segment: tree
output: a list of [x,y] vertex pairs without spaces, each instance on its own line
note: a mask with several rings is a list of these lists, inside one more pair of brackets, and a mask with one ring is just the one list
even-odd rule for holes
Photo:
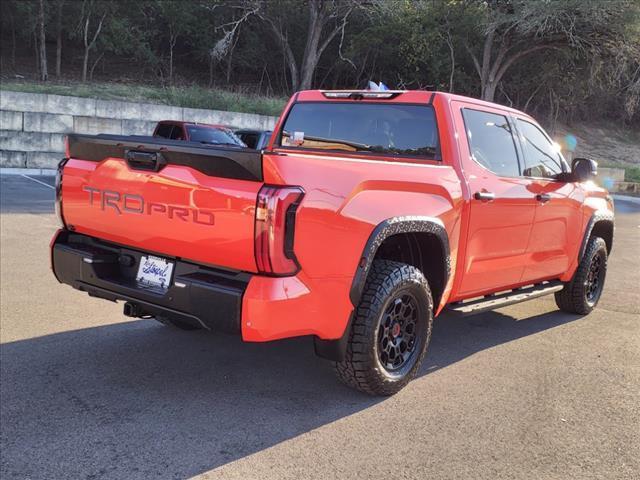
[[[233,52],[239,39],[240,28],[254,16],[258,13],[261,8],[261,2],[244,2],[239,5],[231,7],[231,19],[215,27],[214,32],[222,31],[224,35],[216,41],[214,46],[208,52],[210,63],[210,78],[209,83],[212,83],[213,64],[220,61],[224,58],[227,57],[226,79],[227,83],[230,81],[233,55]],[[218,10],[220,4],[215,4],[209,7],[210,11],[217,10],[223,17],[226,9]]]
[[[460,38],[456,25],[462,20],[459,7],[453,3],[415,1],[393,2],[380,1],[359,26],[355,29],[358,33],[352,35],[348,53],[357,67],[356,85],[362,85],[365,80],[382,81],[389,85],[395,85],[400,88],[411,88],[453,91],[453,80],[458,76],[464,79],[462,62],[458,62]],[[465,90],[457,89],[461,94]]]
[[169,84],[173,84],[174,80],[175,51],[178,40],[184,37],[188,37],[198,20],[194,12],[199,6],[197,3],[172,0],[155,0],[153,3],[154,14],[156,18],[165,31],[164,40],[168,46],[168,56],[167,75]]
[[0,3],[0,18],[2,18],[2,23],[0,26],[0,31],[6,28],[6,31],[11,31],[11,65],[14,70],[16,67],[16,53],[17,41],[16,22],[15,3],[8,1]]
[[55,74],[57,78],[60,78],[61,74],[62,43],[63,27],[63,12],[65,0],[56,0],[56,67]]
[[39,45],[40,71],[40,77],[41,81],[47,81],[48,79],[47,61],[46,44],[45,15],[45,9],[44,0],[39,0],[38,19]]
[[[393,88],[443,90],[492,100],[534,113],[537,117],[566,122],[605,117],[635,125],[640,119],[640,1],[634,0],[585,1],[581,0],[139,0],[1,0],[0,9],[0,69],[4,78],[42,78],[48,74],[70,77],[75,70],[88,82],[103,62],[114,67],[103,71],[105,80],[130,82],[208,85],[279,96],[301,88],[359,88],[369,80],[382,81]],[[46,39],[55,44],[55,59],[47,58]],[[43,69],[43,55],[48,65]]]
[[267,24],[270,30],[281,46],[290,73],[292,90],[302,90],[311,88],[315,72],[322,54],[339,33],[344,32],[350,15],[359,2],[352,0],[306,0],[307,12],[306,39],[304,49],[298,61],[290,36],[290,30],[294,25],[285,24],[283,20],[294,12],[299,11],[301,4],[296,1],[292,2],[278,2],[264,3],[257,13]]
[[610,17],[614,16],[629,2],[625,0],[614,0],[607,2],[584,2],[580,0],[563,0],[559,1],[543,0],[534,2],[525,0],[476,0],[468,4],[472,17],[482,19],[482,42],[482,52],[478,52],[467,38],[465,45],[480,80],[480,93],[483,100],[494,101],[497,88],[506,73],[514,64],[536,52],[547,50],[585,49],[594,44],[602,33],[601,28]]
[[81,7],[80,24],[79,29],[83,44],[83,55],[82,78],[82,82],[86,82],[87,78],[89,58],[91,50],[95,47],[96,43],[108,14],[109,3],[99,2],[92,0],[83,0]]

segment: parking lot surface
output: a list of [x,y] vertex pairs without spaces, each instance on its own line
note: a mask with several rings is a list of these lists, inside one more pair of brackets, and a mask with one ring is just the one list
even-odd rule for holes
[[465,319],[437,318],[429,354],[417,379],[393,398],[371,398],[338,384],[328,363],[314,356],[311,339],[303,338],[264,344],[243,344],[237,337],[171,329],[151,320],[132,321],[121,314],[122,305],[94,299],[56,282],[49,269],[48,243],[57,225],[52,206],[52,177],[1,176],[0,417],[0,478],[19,479],[279,478],[554,479],[640,479],[640,205],[616,201],[616,232],[605,292],[597,310],[585,317],[558,312],[551,296]]

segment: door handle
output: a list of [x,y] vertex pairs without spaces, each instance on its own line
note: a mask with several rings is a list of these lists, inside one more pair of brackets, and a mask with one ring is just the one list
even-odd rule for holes
[[537,194],[536,196],[536,200],[540,202],[545,203],[551,199],[551,196],[548,194]]
[[481,201],[485,202],[489,202],[495,200],[495,194],[492,192],[480,191],[482,192],[477,192],[474,194],[474,198]]

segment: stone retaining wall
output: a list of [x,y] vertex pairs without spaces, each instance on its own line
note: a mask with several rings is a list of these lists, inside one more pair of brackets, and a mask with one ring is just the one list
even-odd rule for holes
[[27,93],[0,90],[0,167],[29,168],[54,168],[64,153],[64,136],[68,133],[96,134],[101,133],[125,135],[151,135],[158,120],[178,120],[227,125],[240,128],[273,129],[277,118],[263,115],[199,109],[153,104],[95,99],[56,95]]

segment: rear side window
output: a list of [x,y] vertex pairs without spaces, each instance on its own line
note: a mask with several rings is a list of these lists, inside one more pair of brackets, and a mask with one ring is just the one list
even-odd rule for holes
[[435,115],[432,107],[427,105],[415,105],[342,102],[313,103],[296,103],[289,113],[285,122],[280,140],[280,145],[286,147],[359,152],[365,151],[389,155],[425,157],[429,159],[436,159],[438,154],[438,139]]
[[523,175],[529,177],[548,178],[552,178],[563,171],[562,162],[562,158],[546,135],[535,125],[529,122],[517,118],[518,128],[520,132],[524,151],[524,166]]
[[173,125],[169,124],[160,124],[157,128],[154,136],[170,139],[171,137],[172,132],[173,128]]
[[464,109],[463,114],[467,137],[472,158],[483,167],[500,176],[515,177],[520,176],[518,158],[511,127],[506,117],[502,115],[470,109]]

